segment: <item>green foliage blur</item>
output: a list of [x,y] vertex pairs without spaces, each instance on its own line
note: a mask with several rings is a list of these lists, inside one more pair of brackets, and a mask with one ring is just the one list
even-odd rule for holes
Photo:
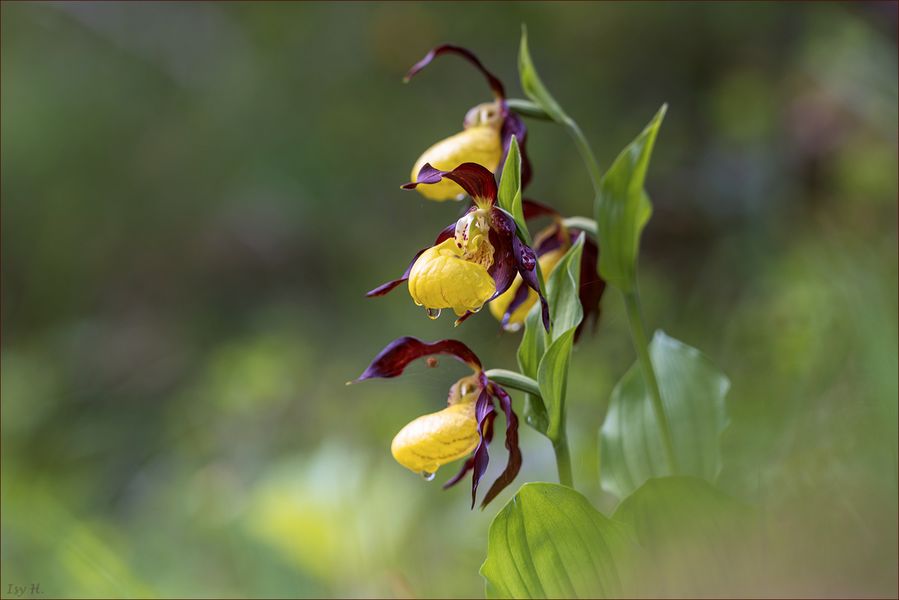
[[[432,45],[449,41],[473,49],[517,97],[516,62],[520,24],[527,23],[532,55],[547,86],[585,130],[604,169],[664,101],[670,103],[646,183],[655,211],[643,235],[640,278],[647,321],[708,354],[732,381],[720,488],[765,512],[767,568],[756,575],[754,593],[816,596],[897,595],[897,11],[895,3],[790,4],[4,3],[0,9],[2,142],[2,516],[0,596],[11,597],[12,585],[38,585],[46,597],[480,597],[488,524],[520,483],[556,479],[552,449],[533,429],[521,430],[525,465],[515,484],[483,512],[470,511],[466,483],[445,492],[438,485],[455,471],[446,466],[430,484],[393,462],[388,448],[393,435],[413,417],[440,409],[448,388],[466,369],[445,359],[437,370],[415,365],[404,378],[345,387],[386,343],[400,335],[463,339],[489,367],[515,368],[516,335],[502,334],[486,310],[455,330],[448,315],[432,323],[402,289],[370,301],[363,292],[401,273],[411,256],[460,212],[454,203],[434,204],[400,188],[421,151],[458,130],[468,107],[491,98],[481,78],[458,58],[442,58],[407,86],[400,79]],[[597,333],[583,338],[573,353],[568,407],[577,485],[598,508],[611,515],[618,501],[599,489],[596,437],[614,385],[634,359],[622,303],[610,289]],[[528,146],[536,175],[526,194],[574,215],[592,215],[591,185],[571,140],[552,123],[531,122]],[[502,467],[505,451],[497,444],[488,479]]]

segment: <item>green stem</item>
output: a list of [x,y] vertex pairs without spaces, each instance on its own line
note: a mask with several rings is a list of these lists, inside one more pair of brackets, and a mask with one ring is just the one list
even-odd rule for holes
[[571,462],[567,436],[563,430],[557,441],[554,441],[553,446],[555,453],[557,467],[559,478],[559,482],[563,485],[574,488],[572,473]]
[[633,290],[628,292],[623,292],[632,336],[635,348],[644,378],[650,393],[654,413],[660,429],[668,470],[675,476],[678,472],[676,458],[674,452],[670,427],[661,397],[660,390],[649,352],[640,303],[639,294],[635,286]]
[[598,233],[597,222],[587,217],[575,216],[563,219],[562,222],[566,227],[580,229],[589,233],[595,238],[597,238]]
[[533,102],[525,99],[507,98],[506,103],[509,108],[520,115],[540,120],[548,121],[552,121],[552,117],[543,110],[540,106]]
[[[563,411],[559,418],[560,428],[550,440],[553,444],[560,483],[573,488],[573,482],[571,462]],[[542,401],[542,396],[537,381],[520,373],[504,369],[491,369],[483,372],[489,379],[501,385],[531,394]]]
[[489,379],[503,386],[508,387],[534,395],[538,397],[542,397],[538,383],[533,379],[517,372],[503,369],[491,369],[483,372]]

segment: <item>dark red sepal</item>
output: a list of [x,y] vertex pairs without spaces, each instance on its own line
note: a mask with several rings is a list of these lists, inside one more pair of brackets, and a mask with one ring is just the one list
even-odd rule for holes
[[437,57],[444,54],[454,54],[460,56],[468,61],[484,75],[495,97],[502,99],[505,97],[504,87],[501,81],[488,70],[484,66],[474,53],[462,47],[448,44],[443,44],[433,48],[426,54],[424,58],[411,67],[404,79],[407,82],[426,67]]
[[529,287],[537,292],[541,304],[542,318],[545,330],[549,331],[550,327],[550,317],[548,304],[540,289],[536,268],[538,268],[537,258],[534,250],[525,244],[516,236],[512,239],[513,245],[513,253],[517,262],[518,272],[521,276],[523,281]]
[[401,187],[408,190],[414,189],[420,184],[434,184],[446,178],[460,185],[466,193],[473,198],[477,198],[487,200],[491,206],[495,203],[497,194],[497,186],[493,173],[479,164],[470,162],[462,164],[450,171],[442,171],[435,168],[428,163],[423,166],[416,177],[416,181],[405,184]]
[[[449,480],[443,484],[442,489],[448,489],[456,484],[464,478],[467,473],[473,469],[475,461],[474,454],[466,460],[461,470]],[[487,416],[485,427],[482,434],[487,444],[492,443],[493,433],[493,425],[496,413],[492,412]]]
[[471,498],[472,496],[471,507],[473,510],[476,500],[476,494],[479,482],[486,471],[489,461],[488,445],[489,443],[484,434],[486,426],[487,420],[494,418],[491,416],[495,411],[491,394],[485,385],[481,390],[480,394],[476,402],[475,411],[480,439],[473,455]]
[[520,469],[522,462],[522,457],[518,442],[518,419],[512,407],[511,398],[505,390],[495,383],[490,383],[489,388],[498,401],[505,414],[506,423],[505,446],[509,452],[509,456],[506,467],[490,488],[482,501],[481,508],[485,508],[494,498],[514,480]]
[[383,349],[359,377],[354,381],[359,382],[373,378],[392,378],[400,375],[408,364],[416,359],[435,354],[449,354],[466,363],[477,371],[481,371],[481,363],[477,356],[462,342],[450,339],[427,343],[413,337],[406,336],[394,340]]
[[523,199],[522,204],[523,216],[526,221],[542,216],[560,217],[559,213],[553,208],[547,205],[531,199]]
[[532,167],[528,157],[526,148],[527,138],[527,129],[524,122],[519,115],[509,110],[504,103],[503,110],[503,123],[501,129],[502,156],[496,174],[497,180],[501,180],[501,174],[504,167],[513,135],[517,138],[521,160],[521,189],[525,189],[529,183],[532,177]]
[[[421,254],[430,248],[423,248],[416,253],[401,277],[401,278],[387,282],[365,293],[367,297],[376,297],[384,295],[388,293],[404,282],[408,280],[412,267]],[[438,245],[447,239],[453,237],[455,229],[455,222],[440,232],[433,245]]]
[[[583,249],[580,270],[580,283],[579,296],[583,312],[583,319],[576,330],[574,341],[577,342],[583,330],[588,327],[595,332],[600,314],[600,302],[607,283],[599,276],[597,267],[598,263],[598,246],[590,237],[586,237]],[[581,231],[573,229],[569,231],[574,241]]]

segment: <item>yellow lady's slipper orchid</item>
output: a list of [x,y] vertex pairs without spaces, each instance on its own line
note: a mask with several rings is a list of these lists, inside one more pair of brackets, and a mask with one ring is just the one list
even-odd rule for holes
[[510,396],[500,385],[488,378],[478,357],[459,340],[446,339],[428,343],[409,336],[396,339],[385,347],[354,382],[377,378],[391,378],[399,376],[411,362],[426,357],[429,366],[437,366],[433,354],[447,354],[467,364],[474,373],[458,380],[450,389],[447,401],[449,406],[440,411],[419,417],[402,428],[392,441],[391,452],[398,463],[430,481],[441,466],[468,456],[459,472],[443,485],[444,489],[450,488],[471,472],[472,476],[471,491],[473,508],[479,483],[487,469],[495,419],[500,412],[506,417],[505,446],[510,454],[505,468],[484,496],[481,506],[485,506],[513,481],[521,466],[522,457],[518,441],[518,418],[513,408]]
[[[480,104],[469,110],[463,122],[464,130],[433,145],[422,154],[413,167],[411,180],[415,180],[423,167],[428,164],[441,171],[450,171],[462,164],[470,162],[482,165],[492,173],[498,173],[501,169],[513,135],[517,140],[522,161],[521,166],[522,186],[526,186],[531,176],[531,170],[526,149],[527,129],[521,117],[508,108],[503,83],[486,68],[474,54],[462,47],[451,45],[441,45],[430,50],[425,57],[413,66],[404,79],[408,81],[424,69],[437,57],[444,54],[454,54],[468,61],[484,76],[494,98],[492,102]],[[464,189],[454,181],[442,181],[434,185],[418,188],[419,193],[431,200],[439,201],[463,199]]]
[[[437,318],[442,309],[452,309],[458,316],[457,325],[481,309],[483,305],[506,291],[518,273],[530,289],[539,290],[536,268],[537,256],[534,250],[519,239],[514,218],[497,206],[497,184],[493,173],[483,166],[473,163],[464,163],[450,171],[441,171],[428,164],[424,165],[414,181],[401,186],[406,189],[435,185],[447,179],[459,185],[473,199],[473,206],[458,220],[440,232],[433,245],[418,252],[401,277],[380,285],[366,293],[370,297],[383,296],[407,280],[409,293],[416,304],[424,306],[430,318]],[[550,329],[548,306],[544,297],[540,296],[544,328]]]

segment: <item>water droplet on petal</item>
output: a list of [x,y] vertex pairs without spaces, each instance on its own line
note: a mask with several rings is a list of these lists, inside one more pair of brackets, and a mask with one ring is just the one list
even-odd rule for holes
[[428,308],[426,309],[427,315],[428,317],[433,320],[438,319],[441,313],[441,309]]
[[426,471],[422,471],[420,474],[425,481],[432,481],[435,477],[435,473]]

